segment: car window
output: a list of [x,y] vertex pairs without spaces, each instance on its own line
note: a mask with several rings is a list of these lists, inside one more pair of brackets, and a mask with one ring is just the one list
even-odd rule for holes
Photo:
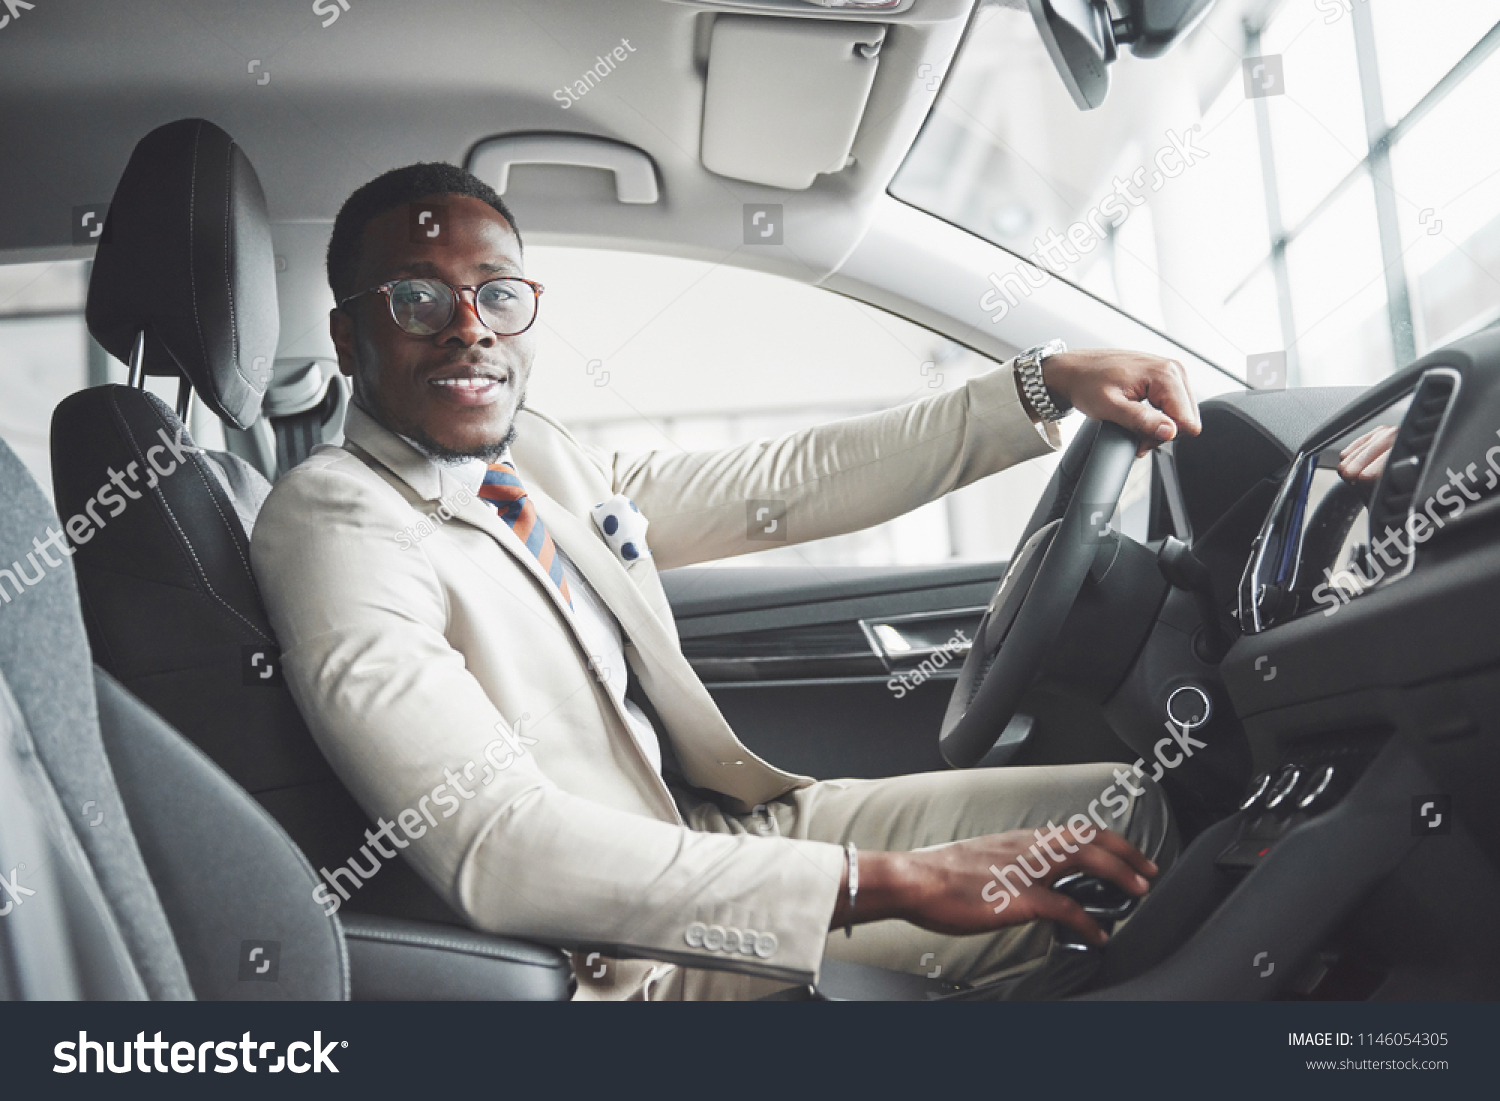
[[[88,386],[127,381],[127,367],[107,354],[88,334],[84,316],[90,260],[63,261],[0,265],[0,436],[9,444],[50,498],[52,490],[49,440],[52,411],[65,396]],[[195,396],[194,426],[205,446],[222,447],[222,433],[203,411]],[[172,378],[149,378],[147,387],[170,405],[175,404],[177,384]]]
[[[773,275],[693,260],[602,250],[533,246],[527,249],[527,273],[547,286],[537,324],[539,345],[527,403],[565,423],[582,441],[611,450],[708,449],[730,446],[896,405],[959,387],[970,377],[997,366],[995,361],[882,310],[840,295]],[[892,521],[861,532],[792,547],[777,547],[731,560],[728,565],[920,565],[962,560],[990,560],[1007,557],[1056,461],[1050,455],[990,478]]]
[[[1475,1],[1286,0],[1266,5],[1222,4],[1163,58],[1145,61],[1125,53],[1113,67],[1113,85],[1102,108],[1081,113],[1065,92],[1026,10],[987,4],[979,10],[927,123],[891,188],[892,194],[969,230],[1046,269],[1127,311],[1257,386],[1371,383],[1418,355],[1500,318],[1500,149],[1484,132],[1500,88],[1500,10]],[[1016,273],[998,270],[995,309],[1022,309],[1029,291]]]
[[50,492],[49,428],[52,409],[64,396],[89,384],[89,343],[82,317],[86,286],[85,261],[0,265],[0,434],[42,486]]

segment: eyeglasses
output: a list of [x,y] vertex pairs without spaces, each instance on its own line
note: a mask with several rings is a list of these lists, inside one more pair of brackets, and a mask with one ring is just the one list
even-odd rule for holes
[[349,296],[338,303],[339,309],[363,295],[378,293],[386,297],[393,321],[404,331],[414,336],[429,336],[444,330],[454,318],[460,291],[473,291],[475,312],[481,323],[499,336],[518,335],[531,327],[537,315],[540,295],[544,292],[543,284],[517,277],[502,277],[472,286],[455,286],[438,279],[418,278],[392,281]]

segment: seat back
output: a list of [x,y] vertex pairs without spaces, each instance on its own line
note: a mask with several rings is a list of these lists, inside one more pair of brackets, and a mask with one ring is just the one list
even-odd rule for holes
[[[100,737],[88,643],[84,631],[69,557],[58,549],[62,527],[33,478],[9,448],[0,441],[0,674],[6,681],[10,735],[7,751],[20,769],[33,752],[39,771],[32,774],[31,811],[44,821],[50,788],[73,837],[53,836],[50,843],[59,853],[78,845],[90,871],[80,879],[94,878],[107,903],[96,922],[124,946],[132,975],[123,981],[139,995],[159,999],[184,999],[193,997],[186,970],[139,850]],[[25,851],[0,850],[6,874],[25,863],[24,873],[40,872],[47,863],[40,853],[28,861]],[[9,830],[12,819],[8,804],[1,804]],[[39,900],[23,895],[20,911]]]
[[[357,853],[370,822],[334,775],[313,741],[280,675],[279,653],[249,565],[249,534],[270,485],[252,465],[234,454],[197,449],[176,411],[138,386],[107,385],[76,392],[57,406],[51,425],[52,468],[57,509],[67,518],[89,638],[98,664],[204,752],[273,814],[317,867],[338,866]],[[176,376],[232,428],[245,429],[258,418],[278,335],[269,221],[255,170],[225,132],[205,120],[189,119],[162,126],[140,141],[117,188],[91,277],[87,313],[91,333],[113,354],[132,361],[133,382],[149,375]],[[359,908],[404,917],[459,923],[457,915],[402,861],[359,894]]]
[[[272,819],[185,741],[105,674],[92,667],[63,526],[18,458],[0,441],[0,604],[0,861],[5,901],[0,901],[0,985],[11,998],[270,999],[347,999],[349,984],[342,931],[312,900],[319,880]],[[273,982],[243,980],[240,964],[246,941],[263,942],[293,965]]]

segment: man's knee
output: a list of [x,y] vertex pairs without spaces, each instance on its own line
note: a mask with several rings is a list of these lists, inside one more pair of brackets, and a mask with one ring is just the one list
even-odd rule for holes
[[1115,762],[1100,762],[1079,766],[1069,803],[1077,805],[1070,809],[1067,821],[1057,819],[1059,826],[1071,824],[1080,831],[1109,829],[1135,844],[1149,858],[1160,864],[1159,856],[1171,857],[1175,852],[1175,829],[1164,790],[1145,767],[1139,771],[1132,765]]
[[1177,849],[1177,830],[1163,785],[1148,776],[1138,778],[1136,785],[1142,793],[1132,798],[1124,829],[1117,829],[1150,859],[1163,867],[1175,857]]

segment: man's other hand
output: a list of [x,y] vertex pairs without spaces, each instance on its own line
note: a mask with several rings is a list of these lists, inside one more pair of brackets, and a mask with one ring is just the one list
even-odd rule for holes
[[1141,439],[1138,456],[1184,432],[1196,436],[1201,430],[1200,416],[1183,366],[1177,361],[1150,354],[1119,350],[1078,350],[1054,354],[1043,362],[1043,378],[1047,387],[1089,418],[1117,423],[1133,431]]
[[1398,430],[1396,426],[1380,426],[1360,436],[1341,451],[1337,471],[1346,481],[1363,485],[1373,485],[1381,477]]
[[[1077,902],[1049,888],[1061,876],[1075,871],[1091,873],[1115,884],[1133,896],[1144,895],[1159,869],[1133,845],[1115,832],[1088,829],[1089,842],[1070,829],[1058,827],[1039,831],[1016,830],[903,853],[864,851],[859,854],[860,882],[853,923],[898,918],[935,932],[953,935],[976,934],[1040,919],[1057,922],[1076,930],[1092,944],[1103,944],[1108,938]],[[849,923],[846,883],[841,889],[831,928]],[[1045,864],[1045,875],[1018,874],[1026,865],[1034,869]],[[997,871],[1007,872],[1003,882],[997,881]]]

